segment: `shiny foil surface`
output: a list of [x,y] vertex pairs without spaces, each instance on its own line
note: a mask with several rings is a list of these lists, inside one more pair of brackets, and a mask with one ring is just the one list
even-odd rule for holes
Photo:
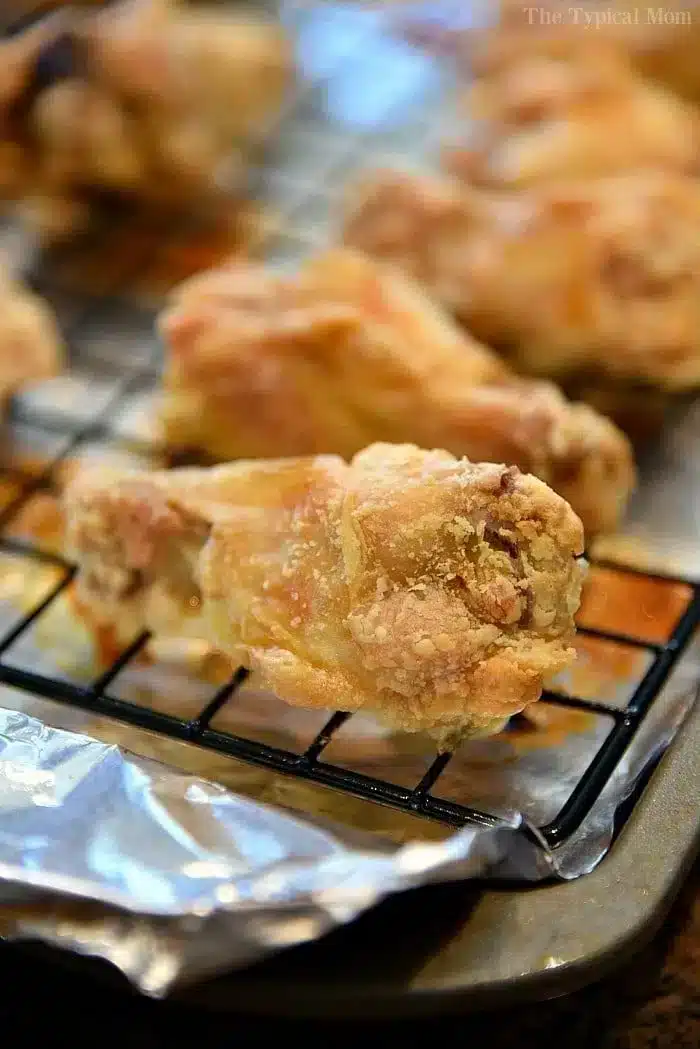
[[[611,717],[541,703],[495,738],[464,743],[431,789],[431,795],[493,814],[492,825],[451,828],[34,696],[0,686],[0,937],[38,940],[110,962],[152,997],[314,939],[363,913],[389,894],[441,879],[575,879],[594,869],[610,848],[618,808],[674,737],[694,701],[700,672],[697,645],[682,658],[586,820],[564,845],[549,853],[535,832],[560,812],[612,729]],[[338,193],[362,169],[383,163],[432,170],[440,150],[467,123],[449,84],[448,63],[409,43],[401,5],[301,4],[284,4],[308,92],[280,136],[259,188],[285,221],[268,255],[283,267],[326,241],[338,213]],[[64,455],[72,433],[112,401],[127,362],[160,361],[154,332],[155,288],[172,281],[154,262],[139,311],[127,309],[124,296],[79,322],[85,299],[74,296],[66,266],[54,302],[81,355],[70,373],[25,392],[16,404],[15,426],[5,426],[2,467],[46,476],[50,462],[64,457],[52,480],[59,482],[84,459],[139,466],[160,465],[157,451],[149,452],[157,378],[145,373],[111,415],[107,436],[89,435]],[[648,456],[623,537],[607,543],[604,556],[700,580],[699,470],[700,409],[682,404]],[[196,718],[230,674],[204,651],[153,638],[140,658],[125,665],[109,683],[110,697],[187,721]],[[87,689],[103,673],[98,643],[78,617],[69,586],[2,651],[2,665]],[[606,575],[593,567],[587,596],[589,625],[665,644],[686,598],[673,584]],[[418,784],[436,756],[428,740],[394,733],[358,714],[341,726],[321,760],[408,788]],[[216,713],[211,728],[303,755],[333,711],[296,709],[262,692],[252,678]],[[648,668],[648,652],[579,634],[577,666],[558,686],[568,694],[623,709]],[[30,558],[20,548],[0,550],[0,638],[12,637],[19,618],[41,606],[61,575],[50,562]],[[53,496],[39,490],[3,529],[3,536],[59,554],[60,512]],[[448,1],[411,8],[423,36],[444,43],[443,28],[467,26],[484,5]],[[20,271],[32,268],[32,244],[4,229],[0,246]],[[19,496],[11,471],[0,483],[3,508]],[[103,251],[87,268],[103,277],[108,257]]]
[[[464,745],[453,757],[446,791],[501,816],[492,827],[469,826],[457,831],[313,785],[250,767],[221,756],[6,689],[0,690],[0,882],[0,935],[8,939],[35,939],[110,961],[145,993],[159,997],[175,986],[250,964],[270,953],[315,939],[364,912],[389,894],[439,880],[515,878],[530,883],[550,877],[575,878],[593,869],[611,844],[615,814],[641,774],[670,741],[695,698],[696,660],[681,662],[587,820],[565,845],[549,853],[529,830],[564,803],[602,739],[598,721],[561,736],[543,733],[537,743],[521,747],[513,733]],[[414,775],[421,762],[418,741],[394,736],[369,719],[351,719],[341,746],[345,763],[396,779]],[[242,702],[249,719],[280,710],[279,701],[251,689]],[[309,712],[287,708],[288,730],[303,736]]]
[[0,929],[6,938],[35,938],[111,961],[146,993],[161,996],[174,982],[253,962],[269,952],[318,938],[334,926],[349,921],[386,895],[435,879],[476,876],[499,864],[520,821],[489,830],[467,828],[439,843],[414,842],[400,846],[326,825],[253,801],[208,781],[184,774],[83,735],[53,728],[24,713],[0,710]]

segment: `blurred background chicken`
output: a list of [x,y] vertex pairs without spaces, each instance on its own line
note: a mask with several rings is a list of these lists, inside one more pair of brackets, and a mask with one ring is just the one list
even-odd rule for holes
[[471,148],[455,148],[447,153],[446,166],[457,176],[495,188],[518,188],[557,178],[594,177],[637,168],[652,168],[696,174],[700,173],[700,117],[694,107],[658,84],[648,81],[635,71],[627,56],[611,43],[599,40],[597,34],[578,39],[565,34],[522,40],[512,48],[488,48],[473,57],[475,81],[466,98],[466,114],[472,124],[475,141]]
[[515,0],[497,0],[491,6],[491,24],[485,33],[468,34],[471,44],[467,50],[472,54],[479,54],[485,48],[510,49],[535,38],[561,39],[567,37],[582,44],[594,31],[597,41],[614,43],[626,54],[641,73],[693,101],[700,100],[700,64],[697,59],[700,42],[700,6],[696,0],[670,0],[661,7],[643,7],[631,0],[583,0],[575,5],[567,5],[554,0],[547,0],[533,9]]
[[103,10],[61,9],[1,41],[0,52],[0,194],[17,202],[30,223],[49,237],[84,229],[100,206],[135,205],[149,211],[202,210],[226,192],[242,189],[248,164],[278,116],[293,72],[290,51],[281,29],[267,21],[221,9],[193,10],[172,0],[124,0]]

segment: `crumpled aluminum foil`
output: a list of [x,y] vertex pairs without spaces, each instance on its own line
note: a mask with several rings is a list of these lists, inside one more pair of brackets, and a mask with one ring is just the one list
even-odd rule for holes
[[0,716],[0,929],[6,938],[35,937],[111,961],[146,993],[160,996],[183,975],[190,980],[224,968],[250,963],[269,952],[317,938],[337,924],[348,922],[386,895],[436,879],[476,876],[499,864],[520,820],[491,831],[468,827],[439,844],[417,842],[398,847],[314,823],[232,793],[221,787],[82,735],[50,727],[23,712],[2,710]]
[[[524,727],[461,746],[431,791],[501,818],[496,828],[468,828],[460,832],[335,792],[0,686],[0,937],[35,939],[110,961],[146,994],[161,996],[174,986],[255,962],[269,953],[312,940],[370,908],[387,895],[433,881],[469,878],[539,880],[576,878],[592,870],[611,846],[616,812],[643,773],[671,741],[694,701],[700,674],[698,643],[689,647],[586,821],[564,845],[549,854],[524,831],[550,821],[565,803],[611,727],[610,719],[541,705],[530,713],[551,719],[537,728]],[[627,527],[658,566],[700,578],[700,523],[692,498],[700,480],[693,450],[700,438],[700,410],[693,410],[665,435],[638,495]],[[87,684],[96,678],[95,639],[79,621],[66,591],[7,648],[2,662],[56,678]],[[128,663],[108,686],[113,697],[188,719],[202,710],[216,689],[199,664],[161,640],[152,644],[148,661]],[[357,714],[336,733],[322,759],[405,786],[417,784],[435,755],[434,746],[418,737],[399,736]],[[332,712],[294,708],[260,691],[252,678],[216,715],[211,727],[302,753]],[[579,662],[566,686],[577,694],[623,708],[646,666],[646,653],[581,637]],[[679,613],[674,587],[648,581],[641,596],[624,576],[615,586],[594,586],[616,623],[666,632]],[[0,551],[0,637],[9,633],[22,612],[37,606],[57,582],[52,566]]]
[[[271,796],[310,809],[311,815],[268,804],[82,733],[51,727],[45,722],[100,725],[73,710],[4,689],[0,698],[22,709],[0,709],[0,937],[37,940],[110,961],[147,995],[162,996],[174,986],[252,963],[270,953],[316,939],[334,927],[350,921],[388,895],[431,882],[473,878],[517,878],[529,883],[551,877],[574,878],[592,869],[611,845],[615,812],[649,762],[668,744],[695,698],[696,663],[692,660],[675,675],[584,825],[563,848],[551,853],[535,844],[527,825],[563,802],[600,739],[600,727],[507,757],[507,736],[468,744],[453,759],[457,785],[481,775],[480,798],[503,816],[494,828],[470,827],[435,838],[435,825],[423,820],[392,834],[392,811],[380,832],[362,829],[361,809],[343,808],[341,795],[315,788],[326,801],[315,811],[308,794]],[[490,762],[501,771],[491,784],[484,773]],[[220,759],[196,751],[213,770]],[[370,742],[383,738],[379,726],[365,737]],[[139,739],[137,730],[119,728],[126,738]],[[521,811],[508,807],[519,791]],[[403,755],[404,768],[410,767],[412,756]]]
[[[611,727],[605,718],[560,719],[540,731],[514,732],[464,745],[453,758],[433,792],[501,816],[496,828],[469,827],[457,832],[288,778],[0,687],[0,937],[37,940],[110,961],[145,993],[159,997],[176,985],[246,965],[283,948],[313,940],[339,924],[350,921],[389,894],[433,881],[462,878],[517,879],[530,883],[553,877],[572,879],[591,871],[611,846],[616,812],[647,768],[673,738],[695,698],[700,663],[697,648],[682,660],[584,824],[562,847],[549,854],[525,830],[544,824],[560,810]],[[347,128],[374,126],[388,111],[400,113],[425,78],[431,129],[437,122],[433,78],[414,53],[386,48],[372,26],[383,14],[362,15],[344,5],[321,5],[300,39],[300,58],[308,78],[320,77],[331,53],[353,46],[383,76],[364,75],[352,61],[324,100],[329,118]],[[630,536],[656,555],[658,566],[700,577],[700,525],[694,497],[700,483],[696,452],[700,431],[698,411],[665,436],[632,511]],[[60,678],[94,680],[92,641],[59,599],[3,654],[3,661]],[[398,738],[357,715],[345,724],[324,753],[324,760],[406,784],[416,784],[435,754],[419,740]],[[331,712],[298,710],[257,692],[253,682],[220,711],[212,726],[298,750],[309,744]],[[110,694],[185,717],[193,716],[211,696],[211,686],[160,652],[150,665],[127,666],[110,685]],[[12,629],[19,607],[32,608],[53,584],[48,567],[0,554],[0,635]],[[591,676],[583,692],[622,707],[643,668],[599,645],[598,656],[582,653]],[[469,22],[474,5],[446,2],[419,6],[436,25]],[[72,375],[76,398],[93,407],[96,391],[85,393]],[[395,141],[421,141],[411,127]],[[51,405],[58,405],[55,383],[50,389]],[[381,142],[398,147],[382,129]],[[570,684],[580,694],[581,680]]]

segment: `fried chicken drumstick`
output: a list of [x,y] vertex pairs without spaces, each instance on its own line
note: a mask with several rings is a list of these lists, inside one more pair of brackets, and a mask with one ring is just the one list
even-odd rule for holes
[[173,0],[120,0],[102,10],[65,9],[10,38],[0,40],[0,193],[16,204],[43,235],[66,235],[88,226],[100,207],[124,205],[146,209],[147,214],[202,210],[222,199],[222,187],[240,189],[248,162],[279,115],[292,74],[292,57],[280,26],[225,11],[199,11]]
[[473,72],[476,78],[466,100],[470,120],[477,120],[475,145],[447,150],[444,164],[452,173],[474,183],[500,189],[524,187],[549,180],[574,177],[594,177],[637,168],[700,173],[700,117],[694,107],[636,73],[617,47],[601,44],[595,32],[581,39],[565,34],[529,37],[519,47],[493,48],[474,55]]
[[178,290],[159,324],[168,351],[161,411],[166,443],[172,448],[205,450],[215,460],[331,452],[347,458],[375,440],[443,447],[477,461],[506,462],[541,477],[570,502],[590,533],[614,528],[634,483],[631,451],[625,437],[606,419],[584,405],[570,405],[553,385],[515,379],[496,356],[468,336],[407,277],[358,253],[338,249],[312,259],[294,276],[282,276],[239,262],[191,279]]
[[695,0],[670,0],[661,8],[643,8],[634,0],[586,0],[570,7],[557,0],[547,0],[536,8],[527,6],[519,0],[500,0],[492,6],[489,27],[469,31],[453,44],[471,61],[480,62],[483,55],[510,56],[530,48],[536,50],[551,42],[556,47],[561,40],[569,41],[574,46],[587,47],[595,37],[595,46],[615,47],[644,76],[693,101],[700,100],[700,64],[698,60],[698,48],[700,44],[700,4]]
[[682,391],[700,384],[700,180],[668,173],[640,172],[542,185],[511,194],[488,195],[452,180],[381,171],[367,180],[351,207],[345,229],[345,242],[401,268],[421,282],[478,337],[508,354],[523,372],[561,379],[584,372],[619,381],[640,381],[667,391]]
[[444,747],[467,735],[497,732],[509,716],[539,699],[544,679],[568,665],[583,575],[581,523],[566,502],[537,479],[509,467],[458,460],[444,451],[423,451],[414,446],[374,444],[347,463],[333,456],[239,463],[212,468],[142,473],[85,473],[73,482],[65,495],[68,548],[79,565],[79,597],[94,620],[110,623],[133,635],[137,629],[209,640],[233,661],[258,671],[265,686],[294,705],[350,710],[368,709],[402,730],[428,732]]

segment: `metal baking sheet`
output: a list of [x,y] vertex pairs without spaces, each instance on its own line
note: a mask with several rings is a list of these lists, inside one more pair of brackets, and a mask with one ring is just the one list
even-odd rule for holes
[[[342,930],[320,944],[296,950],[252,970],[190,990],[183,998],[210,1008],[307,1016],[398,1016],[467,1011],[559,996],[599,979],[641,947],[660,928],[700,848],[696,799],[700,790],[700,708],[696,707],[634,808],[611,852],[594,872],[576,881],[530,889],[479,890],[467,884],[418,891],[362,918],[355,929]],[[394,948],[400,936],[400,958]]]
[[[312,1018],[390,1018],[453,1014],[560,996],[601,978],[647,942],[660,927],[698,851],[696,799],[700,788],[700,707],[693,712],[645,790],[608,857],[592,874],[571,883],[528,890],[504,888],[498,891],[465,883],[423,889],[390,900],[347,927],[308,947],[297,948],[240,973],[205,982],[176,994],[174,999],[215,1012]],[[16,949],[35,951],[89,979],[120,983],[116,971],[105,965],[36,944],[24,944]]]
[[[691,805],[660,829],[663,806],[657,810],[655,799],[692,797],[699,771],[684,740],[700,731],[695,713],[604,864],[578,883],[536,889],[477,893],[472,887],[441,888],[391,905],[417,935],[398,972],[394,960],[373,949],[371,959],[364,959],[367,940],[378,943],[388,935],[383,915],[363,917],[357,929],[335,934],[326,943],[303,949],[218,985],[198,992],[197,999],[212,1004],[316,1013],[324,1009],[346,1012],[437,1008],[447,995],[472,1006],[505,994],[553,993],[591,976],[658,920],[695,847],[696,825]],[[296,35],[304,80],[279,137],[250,187],[275,217],[275,234],[266,242],[266,254],[275,264],[288,267],[331,235],[344,188],[363,168],[385,164],[418,170],[432,167],[442,142],[464,130],[453,103],[451,69],[414,49],[386,28],[396,15],[347,4],[282,4],[282,14]],[[148,412],[156,382],[159,353],[152,326],[155,307],[170,277],[168,251],[158,245],[133,296],[118,295],[133,260],[115,255],[108,273],[100,269],[100,297],[85,298],[81,283],[85,266],[46,265],[26,238],[9,228],[2,244],[18,269],[30,272],[54,303],[73,343],[73,374],[25,395],[15,408],[16,432],[26,431],[27,450],[19,453],[22,468],[60,452],[66,421],[84,423],[95,435],[85,446],[88,454],[138,456],[143,441],[145,461],[150,460]],[[693,496],[699,489],[693,458],[700,420],[692,404],[663,436],[645,466],[644,480],[631,512],[625,541],[618,540],[617,552],[644,550],[646,564],[700,580],[700,526]],[[346,939],[363,949],[363,978],[348,975],[344,959]],[[53,414],[57,431],[41,436],[46,447],[36,449],[36,425]],[[430,931],[437,910],[448,947],[437,950]],[[109,408],[127,382],[133,386],[115,418]],[[95,407],[104,411],[105,433],[95,423]],[[648,842],[666,841],[663,858]]]

